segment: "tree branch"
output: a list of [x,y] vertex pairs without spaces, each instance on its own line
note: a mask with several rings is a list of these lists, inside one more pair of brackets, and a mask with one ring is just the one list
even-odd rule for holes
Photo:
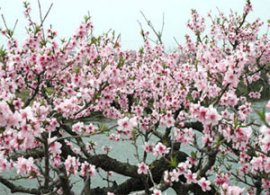
[[11,193],[21,192],[23,193],[36,194],[40,194],[39,190],[34,188],[28,188],[18,185],[16,185],[6,179],[1,176],[0,177],[0,182],[10,189]]

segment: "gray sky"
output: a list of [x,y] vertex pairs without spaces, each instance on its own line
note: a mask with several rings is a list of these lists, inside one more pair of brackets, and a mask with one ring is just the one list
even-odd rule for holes
[[[173,37],[180,41],[184,41],[184,35],[189,32],[186,27],[186,22],[190,17],[190,9],[197,9],[200,14],[206,16],[209,10],[212,10],[215,14],[218,8],[226,13],[231,9],[241,13],[246,0],[159,0],[41,0],[44,13],[52,1],[54,4],[53,8],[45,23],[52,24],[55,30],[57,30],[60,37],[67,37],[73,34],[84,16],[89,10],[95,27],[95,34],[106,32],[109,28],[114,29],[117,33],[121,33],[122,44],[124,48],[135,49],[142,45],[138,20],[142,22],[146,26],[140,12],[141,10],[149,18],[158,30],[161,26],[163,12],[165,15],[165,25],[163,38],[167,47],[172,48],[176,47]],[[11,26],[18,17],[19,22],[15,33],[19,40],[23,39],[25,35],[24,25],[26,24],[23,18],[23,13],[22,0],[0,0],[1,13],[5,15],[8,24]],[[270,5],[270,0],[252,0],[254,10],[248,19],[251,20],[260,17],[263,21],[267,21],[270,17],[269,11]],[[28,0],[32,5],[33,17],[38,19],[38,8],[36,0]],[[4,43],[3,38],[0,37],[0,43]],[[0,20],[0,26],[3,27],[3,22]]]

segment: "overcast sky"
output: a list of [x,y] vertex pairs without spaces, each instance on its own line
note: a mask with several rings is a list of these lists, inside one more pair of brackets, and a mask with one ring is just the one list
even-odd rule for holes
[[[173,37],[180,41],[183,41],[184,35],[189,32],[186,28],[186,21],[190,18],[190,9],[197,9],[200,14],[206,16],[209,10],[216,12],[218,8],[228,14],[231,9],[235,11],[242,12],[245,1],[243,0],[156,0],[41,0],[44,13],[52,2],[54,4],[51,12],[46,21],[46,24],[52,24],[55,30],[57,30],[60,37],[67,37],[73,34],[73,33],[89,10],[95,29],[95,34],[105,32],[109,29],[114,29],[117,33],[121,33],[122,44],[124,48],[135,49],[142,45],[142,40],[140,36],[140,29],[138,20],[146,26],[140,12],[141,10],[149,18],[158,30],[162,23],[162,15],[165,14],[165,23],[163,39],[168,48],[176,47]],[[16,19],[20,19],[15,33],[19,40],[23,39],[25,35],[24,25],[22,0],[0,0],[1,13],[4,14],[8,24],[12,26]],[[253,4],[254,10],[248,19],[251,20],[260,17],[263,21],[267,21],[270,17],[269,11],[270,5],[270,0],[252,0]],[[36,0],[28,0],[32,4],[33,18],[38,19],[38,8]],[[3,27],[3,22],[0,20],[0,26]],[[3,43],[3,38],[0,38],[1,43]]]

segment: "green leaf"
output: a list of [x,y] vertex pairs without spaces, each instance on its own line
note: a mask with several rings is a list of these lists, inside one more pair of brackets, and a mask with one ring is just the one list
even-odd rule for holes
[[86,15],[84,17],[84,21],[85,23],[89,21],[91,18],[90,16]]
[[139,51],[140,54],[144,54],[144,48],[140,48]]
[[54,92],[55,91],[53,87],[48,87],[45,89],[47,94],[50,95],[52,95]]
[[79,72],[80,74],[80,67],[78,66],[74,68],[74,73],[78,74]]
[[23,89],[21,90],[17,92],[16,91],[16,96],[22,99],[23,102],[25,102],[28,98],[30,94],[30,91],[27,89]]
[[137,136],[138,134],[135,128],[134,130],[133,128],[132,133],[132,140],[135,141],[136,141]]
[[264,107],[261,111],[259,110],[255,110],[259,117],[262,122],[266,123],[265,116],[266,110]]
[[104,134],[107,130],[108,132],[108,128],[109,129],[107,125],[103,123],[99,124],[98,123],[98,128],[100,132],[104,132]]
[[5,130],[5,128],[4,127],[0,127],[0,133],[2,134]]
[[170,167],[174,168],[177,167],[178,163],[176,156],[174,156],[170,159],[169,163]]
[[101,94],[97,92],[97,93],[94,94],[93,99],[99,99],[101,96]]
[[192,151],[191,153],[191,157],[194,159],[197,159],[197,151]]
[[7,55],[7,53],[6,49],[4,49],[3,45],[0,49],[0,60],[3,61]]
[[119,68],[123,67],[125,63],[125,59],[122,57],[121,56],[117,65],[117,68]]
[[34,34],[40,33],[39,32],[41,31],[41,27],[37,25],[36,27],[35,25]]

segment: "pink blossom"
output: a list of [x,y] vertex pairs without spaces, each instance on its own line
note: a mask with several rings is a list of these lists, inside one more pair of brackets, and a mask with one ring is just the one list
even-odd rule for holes
[[142,162],[138,164],[138,171],[137,169],[138,174],[147,174],[149,170],[149,166],[143,162]]
[[159,142],[157,145],[156,144],[153,150],[153,154],[157,157],[162,156],[165,154],[169,153],[169,148],[168,148],[163,144]]
[[219,120],[221,120],[221,116],[220,116],[215,108],[213,108],[212,104],[208,109],[206,114],[205,117],[205,123],[208,124],[214,125],[218,124]]
[[23,104],[23,103],[21,99],[17,99],[13,101],[13,104],[16,109],[21,109]]
[[23,109],[20,114],[21,114],[21,118],[25,120],[28,119],[29,120],[33,120],[34,118],[34,114],[31,108],[32,107],[27,107]]
[[246,13],[250,13],[249,12],[253,11],[253,7],[251,3],[250,2],[246,2],[244,9],[245,14]]
[[167,171],[164,171],[163,179],[166,184],[172,185],[172,182],[170,176],[169,171],[165,170]]
[[208,134],[204,134],[202,138],[202,141],[204,145],[207,145],[213,142],[213,138]]
[[216,178],[215,179],[215,183],[218,185],[228,184],[229,180],[229,178],[228,174],[217,174]]
[[89,134],[93,133],[97,130],[95,126],[91,123],[85,126],[85,132]]
[[111,141],[115,141],[116,142],[120,141],[120,134],[110,134],[109,138]]
[[49,132],[55,131],[58,126],[59,128],[59,124],[56,118],[50,118],[52,119],[48,119],[48,123],[50,123],[46,126],[46,130]]
[[263,189],[270,189],[270,180],[264,179],[262,179],[262,185]]
[[24,176],[32,174],[36,174],[38,173],[37,170],[36,166],[34,164],[34,159],[31,157],[27,159],[22,157],[19,157],[16,164],[17,172],[19,174]]
[[154,150],[154,145],[152,144],[147,143],[149,142],[145,142],[144,146],[142,147],[144,147],[144,151],[148,153],[152,153]]
[[61,162],[61,157],[58,153],[57,155],[53,156],[52,162],[53,161],[52,163],[54,167],[59,167],[61,165],[62,161]]
[[106,146],[106,145],[102,147],[102,150],[106,153],[104,154],[108,154],[112,149],[112,147],[110,146]]
[[261,95],[261,93],[259,92],[251,92],[248,94],[250,98],[256,99],[260,99]]
[[248,142],[252,134],[252,130],[251,127],[246,127],[248,128],[239,128],[235,129],[235,133],[233,138],[236,142],[240,143],[241,142]]
[[221,195],[241,195],[243,194],[245,189],[243,188],[241,188],[237,186],[228,186],[227,184],[223,184],[222,188],[223,188],[221,192]]
[[67,173],[68,174],[72,174],[76,175],[79,168],[79,164],[80,165],[78,158],[77,160],[73,155],[73,157],[69,155],[65,161],[64,163]]
[[264,135],[270,135],[270,128],[264,125],[260,127],[260,132]]
[[238,103],[239,99],[235,93],[234,91],[230,90],[230,91],[226,93],[221,97],[220,102],[221,105],[235,106]]
[[270,111],[269,113],[265,113],[265,120],[268,124],[270,127]]
[[270,109],[270,100],[269,100],[266,105],[266,108]]
[[154,189],[152,195],[162,195],[162,192],[160,190],[156,189]]
[[252,110],[251,108],[251,104],[250,103],[246,103],[246,104],[239,106],[238,113],[240,121],[241,120],[245,120],[248,114],[250,114]]
[[96,170],[95,166],[90,164],[87,162],[83,162],[81,165],[81,172],[80,172],[82,176],[86,177],[87,175],[91,176],[95,176],[96,172]]
[[250,162],[250,163],[252,167],[252,171],[255,173],[259,171],[263,171],[263,165],[264,161],[263,157],[259,156],[261,157],[253,157],[251,161]]
[[161,117],[160,123],[165,126],[168,127],[174,126],[175,120],[173,117],[174,116],[170,113],[168,113],[164,115]]
[[62,144],[56,141],[54,141],[58,138],[56,137],[52,137],[54,138],[49,138],[48,140],[49,148],[50,152],[55,155],[63,153],[62,152],[61,150]]
[[198,120],[207,125],[217,125],[218,123],[221,119],[221,117],[217,111],[216,108],[213,107],[213,105],[211,105],[207,108],[199,105],[197,104],[193,104],[190,111],[191,111],[191,113],[194,117],[198,118]]
[[186,128],[182,130],[176,129],[175,129],[174,133],[175,139],[176,141],[181,143],[184,144],[192,144],[194,135],[194,133],[192,129],[188,129]]
[[260,131],[262,135],[261,138],[260,136],[261,147],[263,150],[264,151],[268,152],[270,149],[270,128],[265,125],[264,125],[260,127]]
[[225,75],[223,83],[224,87],[226,84],[229,84],[233,86],[234,87],[236,87],[237,86],[239,81],[238,77],[234,71],[230,70],[226,72]]
[[120,130],[127,131],[133,130],[132,129],[137,126],[137,119],[135,117],[131,118],[124,117],[126,118],[119,119],[118,122],[118,127],[119,125],[118,129]]
[[197,161],[197,158],[195,157],[188,157],[187,160],[192,166],[196,165]]
[[0,104],[0,127],[10,126],[17,125],[19,121],[17,120],[21,117],[17,115],[18,119],[14,118],[13,114],[10,109],[7,103],[3,101],[1,101]]
[[11,167],[11,163],[7,161],[9,160],[5,159],[3,155],[0,155],[0,172],[7,170],[9,170]]
[[264,165],[264,170],[266,173],[270,173],[270,157],[265,157],[264,163],[263,167]]
[[177,169],[173,169],[173,170],[169,172],[170,183],[171,182],[178,182],[179,180],[180,173],[179,172]]
[[203,32],[205,29],[205,19],[199,15],[197,11],[196,10],[192,10],[191,14],[192,18],[192,20],[189,20],[187,25],[189,29],[190,28],[193,32],[194,30],[195,35],[197,33]]
[[179,163],[177,167],[179,175],[183,175],[186,174],[191,167],[191,163],[190,165],[189,161],[187,161]]
[[82,132],[84,127],[84,123],[80,122],[76,122],[78,123],[72,125],[72,131],[73,131],[77,133],[81,133]]
[[189,169],[184,175],[186,179],[188,184],[192,183],[196,183],[197,181],[197,174],[196,173],[192,173]]
[[198,117],[200,121],[205,121],[206,120],[207,108],[203,107],[200,107],[199,110]]
[[211,185],[210,181],[206,180],[203,176],[199,181],[198,179],[198,183],[203,191],[205,192],[206,191],[210,191],[211,190],[210,183]]

